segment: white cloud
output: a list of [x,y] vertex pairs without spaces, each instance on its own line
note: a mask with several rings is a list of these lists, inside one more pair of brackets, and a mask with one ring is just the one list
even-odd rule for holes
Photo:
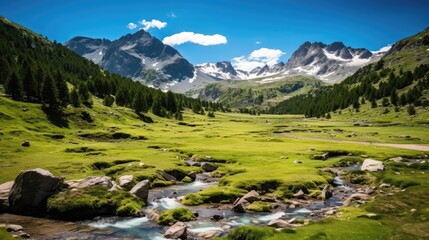
[[234,67],[234,68],[246,71],[250,71],[257,67],[261,67],[265,65],[267,65],[271,66],[277,63],[282,55],[286,54],[285,53],[278,49],[259,48],[261,49],[255,50],[248,56],[243,56],[237,57],[232,59],[231,62]]
[[258,41],[254,42],[257,44],[261,44],[263,42]]
[[388,45],[381,48],[377,51],[372,51],[373,54],[381,53],[386,52],[390,50],[392,46],[392,44],[388,44]]
[[152,21],[147,21],[144,19],[139,22],[139,23],[145,27],[141,28],[146,31],[150,29],[151,28],[156,28],[161,29],[167,26],[167,22],[162,22],[158,20],[154,19],[150,20]]
[[183,32],[175,34],[174,34],[163,39],[163,43],[166,44],[171,45],[169,46],[180,45],[189,42],[206,46],[222,44],[226,44],[228,42],[227,41],[226,37],[218,34],[210,35],[204,35],[199,33],[189,32]]
[[127,28],[129,28],[131,30],[135,29],[137,26],[135,23],[130,22],[129,24],[128,22]]

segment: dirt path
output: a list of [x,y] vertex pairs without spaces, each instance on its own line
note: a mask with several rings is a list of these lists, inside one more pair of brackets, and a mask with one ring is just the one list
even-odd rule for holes
[[371,142],[357,141],[337,140],[331,139],[315,138],[298,136],[287,133],[282,133],[282,135],[291,138],[296,139],[309,140],[320,141],[329,142],[340,143],[357,144],[371,146],[391,147],[394,148],[405,149],[419,151],[429,151],[429,144],[405,144],[383,143],[377,143]]

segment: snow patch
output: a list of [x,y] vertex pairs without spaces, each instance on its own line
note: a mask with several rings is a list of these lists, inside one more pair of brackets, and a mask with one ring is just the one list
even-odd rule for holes
[[334,54],[330,53],[324,49],[323,50],[323,51],[326,57],[329,59],[337,61],[349,61],[347,60],[337,56]]
[[125,45],[120,48],[120,50],[125,51],[129,50],[133,48],[138,44],[135,43],[131,44]]

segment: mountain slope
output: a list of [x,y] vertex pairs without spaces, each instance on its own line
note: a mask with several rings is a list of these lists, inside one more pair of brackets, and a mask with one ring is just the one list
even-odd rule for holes
[[172,81],[180,82],[194,77],[194,68],[178,51],[171,47],[164,44],[159,40],[143,30],[141,30],[133,34],[128,34],[112,42],[104,39],[94,39],[83,37],[76,37],[66,42],[65,45],[77,53],[88,59],[92,60],[108,71],[139,80],[143,80],[148,85],[160,86],[164,83],[168,83]]
[[394,107],[397,109],[401,106],[410,105],[409,109],[414,108],[411,106],[429,106],[429,63],[429,28],[424,31],[413,36],[402,40],[394,44],[384,57],[378,61],[362,68],[339,84],[327,87],[325,87],[316,93],[312,94],[297,96],[280,103],[279,105],[270,109],[272,113],[303,113],[309,116],[322,116],[327,113],[333,111],[346,108],[352,105],[355,110],[359,111],[359,106],[367,100],[371,103],[372,107],[376,108],[380,105],[385,108],[385,112],[390,111],[389,107]]

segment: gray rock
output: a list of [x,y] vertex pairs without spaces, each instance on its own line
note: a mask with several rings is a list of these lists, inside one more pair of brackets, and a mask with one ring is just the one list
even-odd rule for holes
[[0,196],[6,195],[7,196],[11,190],[14,183],[13,181],[8,181],[10,182],[6,182],[2,184],[0,184]]
[[196,172],[194,171],[192,171],[186,175],[189,177],[194,181],[195,181],[196,177]]
[[159,217],[160,213],[156,207],[153,207],[149,208],[146,212],[146,216],[149,220],[153,222],[157,222]]
[[50,171],[38,168],[37,169],[29,170],[21,172],[16,178],[8,197],[10,210],[13,213],[27,215],[39,215],[45,211],[45,205],[48,197],[60,191],[63,184],[64,178],[54,176]]
[[147,203],[149,192],[149,190],[150,184],[148,180],[143,180],[135,185],[130,191],[130,193],[131,193],[143,200],[146,204]]
[[323,201],[324,199],[324,201],[330,198],[331,196],[332,198],[332,190],[331,192],[328,184],[326,185],[325,185],[323,189],[321,195]]
[[21,145],[21,146],[26,147],[30,147],[30,142],[28,141],[24,141]]
[[369,171],[373,172],[382,171],[384,170],[384,166],[383,162],[371,159],[365,159],[361,167],[361,170],[364,171]]
[[22,229],[24,228],[20,225],[12,224],[7,224],[6,226],[6,230],[9,232],[16,232],[24,230]]
[[114,185],[110,177],[106,176],[90,176],[82,180],[74,181],[69,181],[65,182],[69,185],[70,188],[75,188],[79,189],[93,186],[98,185],[111,189]]
[[204,171],[209,172],[215,171],[215,170],[219,167],[210,163],[205,162],[205,163],[202,164],[201,167]]
[[343,205],[346,206],[350,206],[352,202],[356,201],[357,200],[368,200],[372,198],[369,195],[361,193],[356,193],[354,194],[353,194],[348,198],[344,201]]
[[199,233],[198,234],[197,236],[204,239],[208,239],[220,236],[222,233],[222,231],[218,230],[212,230],[208,231]]
[[391,158],[388,160],[393,161],[399,163],[403,161],[403,158],[399,156],[397,157]]
[[270,221],[267,225],[268,226],[278,228],[287,228],[292,227],[294,226],[287,221],[280,219],[274,219]]
[[302,161],[298,160],[294,160],[294,164],[302,164]]
[[244,200],[250,203],[254,202],[255,201],[259,201],[260,199],[260,197],[258,193],[254,190],[253,190],[249,192],[242,197],[241,200]]
[[158,172],[165,180],[170,181],[176,182],[177,180],[175,177],[163,171],[158,171]]
[[295,192],[294,197],[299,198],[305,198],[305,194],[303,190],[301,189],[296,193]]
[[127,189],[131,189],[133,184],[133,175],[124,175],[120,177],[119,178],[119,186],[124,188]]
[[187,235],[187,227],[185,223],[181,222],[177,222],[168,229],[164,234],[164,235],[166,238],[175,239],[186,239]]
[[239,198],[237,198],[237,199],[233,204],[232,211],[239,213],[243,213],[247,212],[245,210],[244,204],[248,202],[243,199]]

